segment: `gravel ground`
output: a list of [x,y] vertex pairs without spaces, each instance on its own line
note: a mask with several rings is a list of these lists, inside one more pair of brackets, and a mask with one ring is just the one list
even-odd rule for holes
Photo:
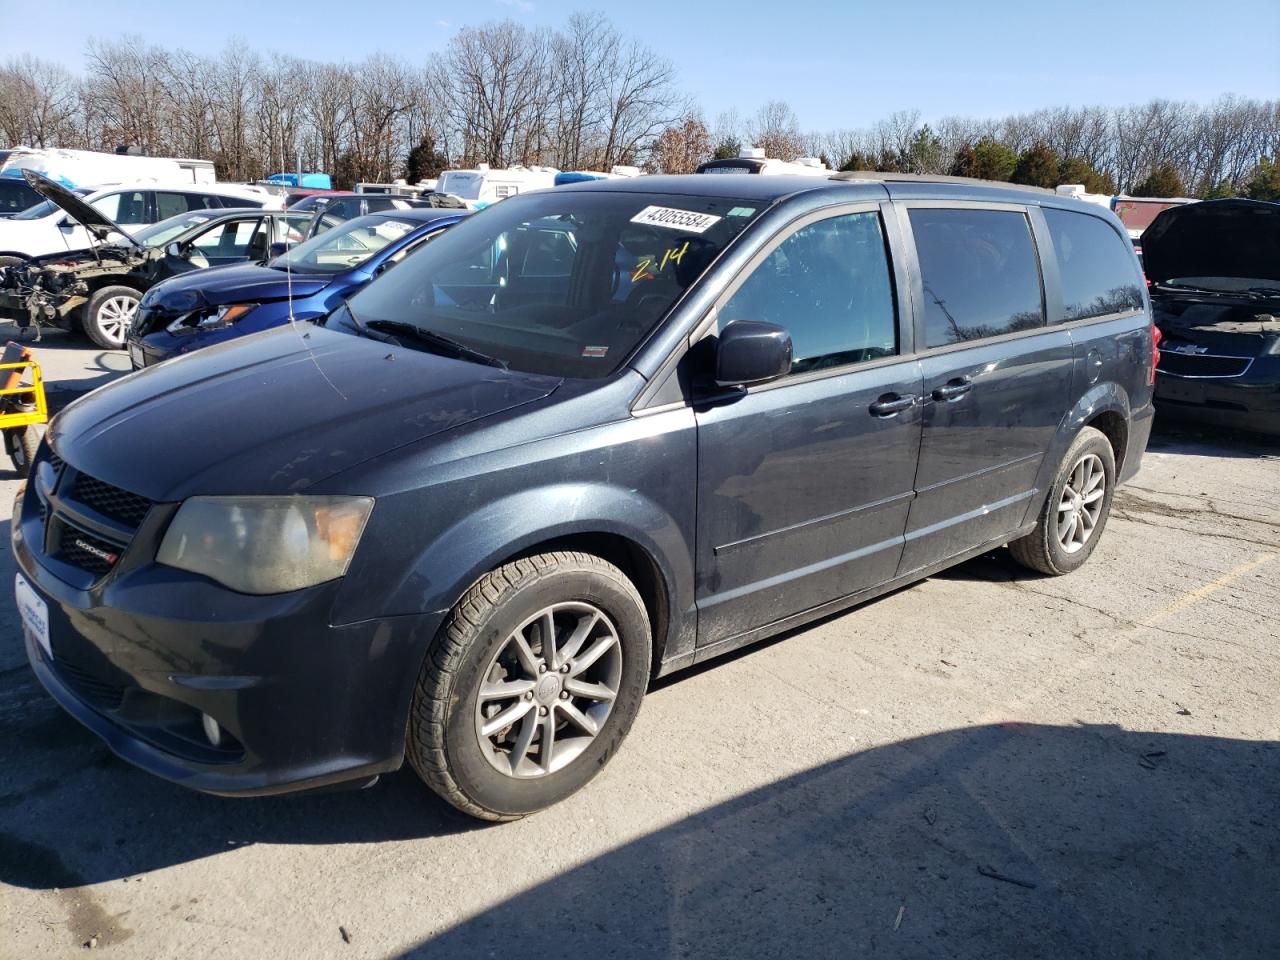
[[[551,957],[573,953],[617,957],[1273,957],[1280,941],[1280,586],[1280,447],[1158,427],[1140,475],[1119,494],[1103,541],[1089,564],[1065,579],[1036,578],[995,552],[853,611],[656,685],[619,757],[586,791],[554,809],[513,824],[481,827],[455,814],[403,771],[364,791],[236,802],[192,794],[129,768],[52,704],[27,669],[10,590],[0,595],[0,957],[82,957],[87,944],[116,957]],[[128,363],[53,334],[39,350],[51,379],[77,390],[105,382]],[[13,581],[6,529],[16,478],[0,473],[1,581]]]

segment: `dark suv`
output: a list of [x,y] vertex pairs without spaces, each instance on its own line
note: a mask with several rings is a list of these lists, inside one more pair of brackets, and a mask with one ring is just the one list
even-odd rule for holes
[[619,748],[650,680],[870,598],[1007,543],[1019,561],[1047,575],[1073,571],[1097,548],[1116,484],[1137,472],[1152,421],[1153,332],[1141,271],[1123,229],[1110,211],[1046,193],[961,183],[781,177],[649,177],[572,185],[510,198],[460,223],[323,320],[256,334],[120,380],[68,407],[53,423],[12,523],[18,594],[32,667],[56,700],[126,758],[156,774],[213,794],[263,794],[373,778],[409,760],[426,783],[476,817],[505,820],[545,807],[584,785]]

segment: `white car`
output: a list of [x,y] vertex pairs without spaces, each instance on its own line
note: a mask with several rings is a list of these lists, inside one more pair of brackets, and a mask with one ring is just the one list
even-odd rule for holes
[[[97,188],[81,195],[89,205],[129,233],[148,225],[193,210],[249,207],[281,209],[284,201],[261,188],[228,184],[148,183]],[[120,239],[119,235],[91,238],[87,230],[50,201],[45,201],[11,218],[0,220],[0,265],[51,253],[84,249],[97,241]]]

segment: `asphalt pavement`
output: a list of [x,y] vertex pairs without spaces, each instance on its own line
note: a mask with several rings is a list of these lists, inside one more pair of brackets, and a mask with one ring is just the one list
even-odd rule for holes
[[[1103,540],[1087,566],[1066,578],[1039,578],[997,551],[854,610],[655,685],[617,759],[583,792],[551,810],[508,825],[480,825],[456,814],[403,770],[367,790],[270,799],[226,800],[193,794],[130,768],[53,704],[27,668],[10,589],[0,596],[0,958],[82,957],[88,948],[121,958],[185,957],[989,957],[1274,958],[1280,936],[1280,445],[1158,425],[1140,475],[1119,493]],[[128,360],[53,332],[37,349],[59,402],[121,374]],[[7,533],[16,476],[0,471],[0,583],[14,579]]]

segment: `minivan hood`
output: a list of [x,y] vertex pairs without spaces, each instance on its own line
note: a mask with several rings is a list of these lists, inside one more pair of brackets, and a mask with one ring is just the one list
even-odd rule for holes
[[282,271],[254,264],[238,264],[180,274],[159,286],[148,300],[148,308],[165,313],[190,311],[193,290],[202,302],[211,305],[308,297],[327,287],[334,279],[334,275],[302,274],[294,271],[291,277]]
[[1141,239],[1145,273],[1152,282],[1160,283],[1177,278],[1202,277],[1256,278],[1269,281],[1280,281],[1280,204],[1244,199],[1225,199],[1181,205],[1161,212],[1143,233]]
[[88,204],[81,197],[50,179],[32,170],[24,169],[22,173],[29,186],[62,209],[75,220],[100,239],[105,239],[110,233],[116,233],[126,238],[127,242],[140,247],[121,227]]
[[50,426],[51,441],[65,461],[94,477],[156,501],[178,501],[192,495],[267,495],[297,492],[377,455],[550,395],[560,379],[501,370],[307,325],[305,330],[284,327],[210,347],[114,381],[68,406]]

